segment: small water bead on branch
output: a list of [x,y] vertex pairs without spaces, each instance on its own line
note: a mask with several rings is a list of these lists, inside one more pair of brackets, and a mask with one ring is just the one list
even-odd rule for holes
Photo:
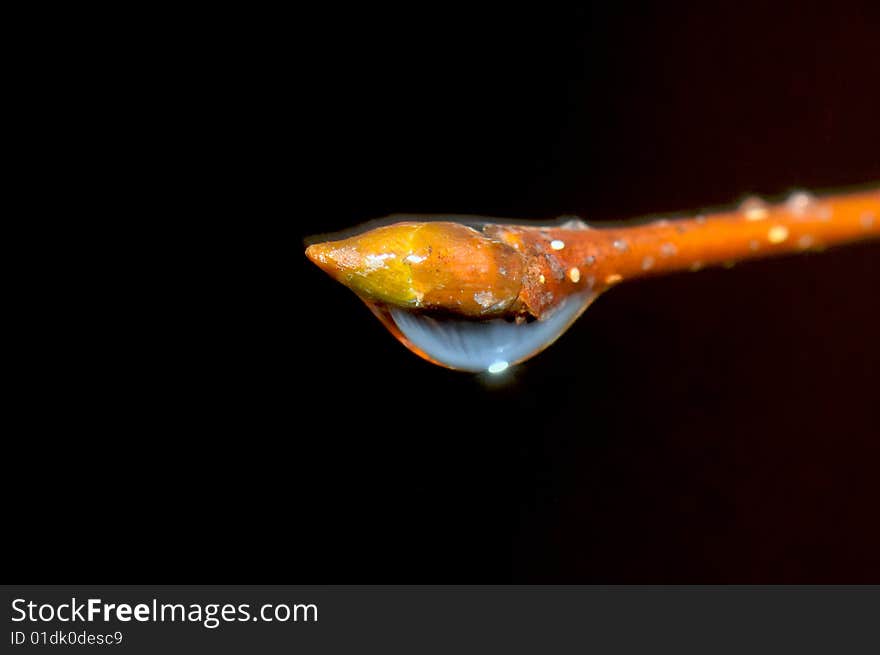
[[400,223],[381,227],[351,238],[312,245],[306,251],[307,256],[330,275],[356,292],[399,340],[425,359],[450,368],[473,371],[500,371],[537,353],[556,340],[600,293],[625,280],[680,271],[697,271],[709,266],[731,266],[738,261],[804,251],[880,237],[880,188],[866,191],[817,197],[799,191],[777,205],[750,197],[734,210],[611,228],[586,229],[582,223],[538,227],[492,223],[488,218],[481,232],[453,221]]

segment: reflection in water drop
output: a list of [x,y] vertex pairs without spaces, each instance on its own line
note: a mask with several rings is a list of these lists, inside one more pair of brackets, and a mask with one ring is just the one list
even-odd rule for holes
[[567,297],[547,319],[519,323],[501,318],[478,321],[452,317],[441,317],[394,308],[371,305],[372,310],[397,338],[413,352],[443,366],[464,371],[500,373],[512,365],[526,360],[542,351],[556,340],[578,317],[597,295],[590,293],[582,293]]

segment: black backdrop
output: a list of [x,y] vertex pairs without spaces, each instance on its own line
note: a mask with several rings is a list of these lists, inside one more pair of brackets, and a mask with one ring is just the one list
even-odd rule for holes
[[[24,567],[61,581],[192,582],[560,582],[565,583],[880,582],[880,533],[875,513],[880,494],[879,246],[875,244],[623,285],[602,297],[558,343],[496,384],[426,364],[394,341],[354,296],[311,265],[303,256],[303,239],[397,212],[446,212],[533,219],[575,214],[595,222],[729,205],[752,193],[778,197],[796,189],[825,189],[880,181],[880,8],[869,2],[672,7],[667,3],[617,3],[566,11],[338,8],[249,18],[245,27],[191,28],[195,63],[168,73],[193,98],[203,77],[229,78],[222,95],[174,129],[163,163],[185,173],[173,181],[187,201],[161,207],[161,222],[136,227],[150,241],[149,266],[134,292],[123,283],[95,303],[105,309],[125,296],[135,309],[92,332],[93,351],[69,342],[94,379],[69,372],[68,427],[42,449],[40,475],[66,503],[46,506],[23,495],[11,520],[31,526],[19,532],[17,561],[43,547],[56,554]],[[189,130],[207,132],[207,148],[193,161],[177,151]],[[159,196],[169,179],[150,181]]]

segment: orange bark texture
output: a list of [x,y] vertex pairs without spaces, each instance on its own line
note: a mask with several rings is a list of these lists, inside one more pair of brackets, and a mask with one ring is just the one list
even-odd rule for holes
[[624,280],[685,270],[696,271],[708,266],[729,265],[743,260],[804,251],[816,251],[844,243],[880,237],[880,188],[858,192],[815,197],[798,192],[779,204],[767,204],[757,199],[748,200],[734,210],[625,226],[593,229],[581,223],[539,227],[488,223],[482,233],[454,222],[405,222],[378,228],[352,238],[313,245],[307,251],[310,260],[367,300],[409,309],[440,311],[475,319],[498,316],[545,317],[565,296],[584,291],[599,293]]

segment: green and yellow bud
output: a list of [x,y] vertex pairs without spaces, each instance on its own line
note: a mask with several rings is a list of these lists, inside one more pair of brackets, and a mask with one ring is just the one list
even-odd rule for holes
[[507,313],[516,302],[521,289],[524,266],[521,255],[511,247],[462,224],[446,222],[405,222],[378,228],[348,239],[321,243],[310,246],[305,253],[320,268],[364,298],[402,308],[439,310],[472,317],[496,316]]

